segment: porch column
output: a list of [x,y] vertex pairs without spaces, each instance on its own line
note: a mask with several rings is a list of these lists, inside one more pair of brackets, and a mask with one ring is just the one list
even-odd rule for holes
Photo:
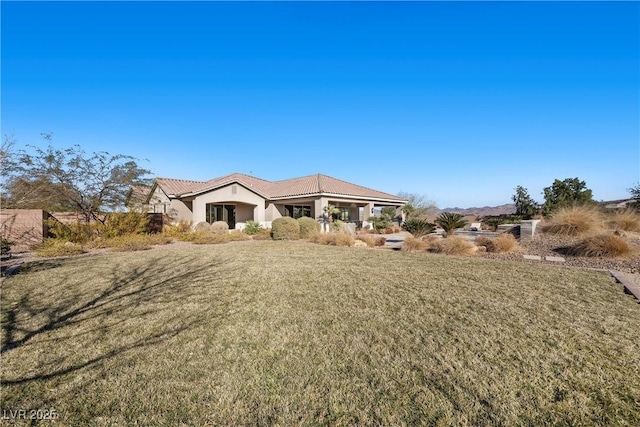
[[254,207],[253,212],[253,220],[259,223],[264,222],[265,220],[265,209],[262,205],[258,205]]
[[369,203],[364,206],[363,219],[365,221],[367,221],[369,217],[373,216],[374,203],[370,202],[372,203]]
[[206,219],[206,203],[203,203],[197,198],[193,200],[192,208],[193,206],[193,224],[196,224],[200,222],[204,222]]
[[314,200],[314,214],[316,220],[320,221],[321,227],[322,232],[330,231],[327,224],[326,226],[322,218],[325,213],[324,208],[328,206],[328,199],[321,197],[321,198]]

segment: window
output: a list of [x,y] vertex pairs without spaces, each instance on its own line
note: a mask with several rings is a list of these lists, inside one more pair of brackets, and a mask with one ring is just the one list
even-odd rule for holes
[[211,224],[217,221],[222,221],[226,222],[230,224],[235,221],[235,205],[228,205],[214,204],[210,203],[206,205],[206,221]]
[[285,205],[285,216],[292,217],[296,219],[302,217],[311,217],[311,207],[303,205]]
[[168,208],[168,204],[164,203],[160,204],[154,204],[153,207],[153,212],[156,213],[167,213]]
[[338,207],[339,212],[333,215],[333,218],[344,222],[349,222],[350,220],[350,208]]

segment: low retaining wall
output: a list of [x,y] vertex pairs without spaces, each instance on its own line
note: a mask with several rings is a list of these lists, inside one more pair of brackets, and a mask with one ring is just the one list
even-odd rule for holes
[[[45,223],[48,218],[52,217],[64,224],[74,223],[80,221],[84,221],[84,216],[76,212],[58,212],[50,213],[44,210],[32,209],[2,209],[0,212],[0,232],[4,238],[13,243],[12,248],[13,251],[23,251],[31,249],[41,243],[47,237],[49,237],[49,230]],[[153,233],[162,231],[163,225],[163,214],[159,213],[147,213],[150,217],[149,230]],[[102,214],[102,219],[107,215]]]
[[49,217],[49,213],[45,211],[36,209],[4,209],[0,211],[0,232],[4,238],[13,243],[12,250],[19,251],[28,250],[42,242],[44,238],[48,235],[48,231],[44,221]]

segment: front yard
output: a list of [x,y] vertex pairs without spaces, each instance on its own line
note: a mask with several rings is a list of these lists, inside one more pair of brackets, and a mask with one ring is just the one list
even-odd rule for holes
[[300,242],[255,241],[181,248],[165,247],[137,253],[107,253],[88,257],[33,262],[2,283],[2,422],[11,423],[9,411],[55,409],[58,425],[318,425],[416,425],[530,425],[553,424],[602,425],[640,425],[640,307],[606,273],[555,266],[425,254],[323,246]]

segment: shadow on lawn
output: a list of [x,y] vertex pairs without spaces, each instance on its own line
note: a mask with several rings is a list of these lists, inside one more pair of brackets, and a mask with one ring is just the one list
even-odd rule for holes
[[[168,321],[151,332],[141,331],[139,339],[107,350],[91,359],[63,368],[47,370],[40,366],[41,372],[35,375],[0,379],[2,385],[9,385],[49,379],[85,368],[128,351],[155,344],[179,334],[201,323],[201,319],[191,318],[179,312],[176,295],[186,298],[197,293],[199,287],[191,284],[204,279],[211,281],[220,279],[223,274],[223,263],[218,261],[190,266],[194,259],[188,256],[176,256],[168,264],[165,257],[157,257],[149,262],[127,271],[114,267],[111,273],[112,279],[107,287],[93,290],[78,286],[76,292],[56,299],[53,305],[33,304],[26,292],[14,301],[5,301],[2,325],[3,341],[0,354],[6,354],[26,345],[34,338],[52,331],[70,327],[69,334],[54,340],[58,341],[77,338],[81,335],[99,332],[102,336],[119,333],[116,326],[130,320],[112,314],[128,309],[137,310],[136,316],[142,321],[150,315],[166,310],[167,319],[172,316],[178,320]],[[88,321],[98,322],[97,328],[74,335],[73,331],[82,323]],[[27,328],[18,319],[28,319],[41,318],[46,319],[36,327]],[[52,288],[64,287],[66,280],[63,276],[51,284]],[[56,360],[51,365],[62,366],[64,361]],[[41,337],[38,342],[47,342]]]

